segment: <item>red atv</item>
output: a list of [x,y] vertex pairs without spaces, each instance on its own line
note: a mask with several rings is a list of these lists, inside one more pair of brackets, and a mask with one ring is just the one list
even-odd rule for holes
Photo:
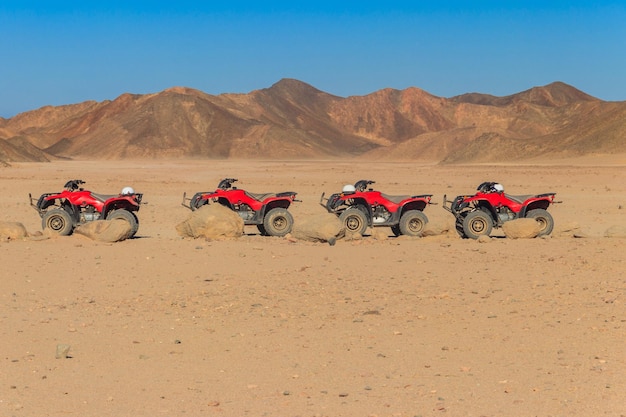
[[216,190],[209,192],[198,192],[192,198],[187,198],[185,192],[182,205],[192,210],[196,210],[205,204],[218,203],[229,208],[237,213],[244,221],[244,225],[256,225],[261,235],[278,236],[283,236],[291,231],[294,223],[292,216],[288,209],[292,202],[296,201],[296,192],[264,193],[251,193],[231,186],[239,180],[232,178],[225,178],[220,181]]
[[483,182],[478,186],[476,195],[460,195],[451,201],[447,200],[445,194],[443,207],[454,215],[456,219],[456,231],[464,238],[476,239],[482,235],[489,236],[493,227],[499,228],[507,221],[519,218],[533,218],[539,222],[541,226],[539,236],[548,235],[552,232],[554,223],[552,217],[547,211],[549,205],[555,203],[555,193],[547,193],[535,195],[525,195],[515,196],[504,193],[504,189],[501,184],[494,182]]
[[360,180],[353,186],[349,184],[343,187],[342,192],[333,194],[326,200],[323,193],[319,203],[326,208],[328,212],[338,215],[346,230],[363,235],[368,227],[386,226],[391,228],[395,235],[421,236],[428,221],[427,216],[422,212],[430,202],[432,195],[428,194],[420,195],[387,195],[367,187],[376,182],[369,180]]
[[64,186],[64,190],[59,193],[45,193],[40,196],[37,201],[29,194],[31,206],[37,210],[42,219],[43,230],[47,228],[60,235],[70,235],[76,226],[93,220],[122,218],[131,224],[131,238],[137,233],[139,225],[135,212],[139,210],[142,198],[142,194],[135,193],[131,187],[125,187],[120,194],[112,195],[97,194],[83,189],[81,185],[86,183],[82,180],[70,180]]

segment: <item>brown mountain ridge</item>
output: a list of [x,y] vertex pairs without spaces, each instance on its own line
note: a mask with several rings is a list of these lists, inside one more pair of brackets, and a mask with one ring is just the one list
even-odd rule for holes
[[111,101],[92,101],[62,106],[48,106],[6,119],[0,118],[0,161],[44,161],[58,159],[191,158],[233,158],[278,159],[354,157],[458,163],[517,161],[541,156],[554,158],[599,153],[626,153],[626,102],[604,102],[560,81],[504,97],[473,93],[448,98],[438,97],[414,87],[403,90],[385,89],[363,96],[339,97],[326,93],[298,80],[283,79],[270,87],[245,94],[210,95],[190,88],[176,87],[158,93],[141,95],[124,94]]

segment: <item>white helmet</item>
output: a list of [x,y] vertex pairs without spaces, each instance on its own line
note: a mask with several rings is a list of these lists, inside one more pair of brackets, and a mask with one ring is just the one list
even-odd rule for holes
[[135,192],[133,188],[129,186],[127,186],[123,188],[121,192],[121,195],[130,195],[135,194]]
[[348,184],[343,187],[342,192],[346,194],[351,194],[356,192],[356,188],[352,184]]
[[497,192],[503,192],[504,190],[504,189],[503,185],[499,183],[495,183],[493,186],[493,189]]

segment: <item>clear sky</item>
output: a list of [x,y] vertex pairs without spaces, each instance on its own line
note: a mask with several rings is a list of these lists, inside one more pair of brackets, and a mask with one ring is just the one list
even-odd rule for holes
[[324,91],[338,96],[365,95],[383,88],[419,87],[437,96],[450,97],[472,91],[502,96],[560,80],[603,100],[626,101],[626,1],[535,0],[319,1],[156,0],[86,0],[0,1],[0,117],[7,117],[47,105],[71,104],[89,100],[113,99],[123,93],[154,93],[176,85],[195,88],[210,94],[245,93],[270,86],[282,78],[296,78]]

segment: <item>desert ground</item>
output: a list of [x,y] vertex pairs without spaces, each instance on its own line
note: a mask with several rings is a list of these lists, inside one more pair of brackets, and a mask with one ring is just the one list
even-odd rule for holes
[[[144,194],[138,237],[116,243],[102,243],[78,236],[0,241],[0,415],[9,417],[76,416],[495,416],[626,416],[626,238],[605,238],[607,228],[626,225],[626,156],[592,156],[573,160],[541,161],[516,165],[439,166],[420,162],[171,160],[165,161],[60,161],[49,163],[18,163],[0,169],[0,221],[21,222],[31,234],[41,230],[41,218],[29,205],[28,196],[60,190],[67,179],[83,179],[94,193],[114,194],[128,184]],[[424,210],[431,223],[453,227],[453,216],[441,208],[442,196],[472,193],[480,182],[500,181],[511,195],[556,192],[560,203],[550,207],[556,227],[551,238],[509,239],[496,230],[488,242],[461,239],[454,233],[421,238],[366,236],[359,240],[338,240],[335,245],[261,236],[253,226],[239,239],[217,240],[181,238],[174,227],[191,213],[181,205],[183,192],[211,191],[222,177],[239,178],[238,186],[252,192],[297,191],[300,201],[290,208],[296,220],[325,211],[318,203],[322,192],[331,193],[359,179],[373,179],[376,188],[388,194],[433,194],[435,203]],[[58,345],[69,345],[68,355],[56,358]]]

